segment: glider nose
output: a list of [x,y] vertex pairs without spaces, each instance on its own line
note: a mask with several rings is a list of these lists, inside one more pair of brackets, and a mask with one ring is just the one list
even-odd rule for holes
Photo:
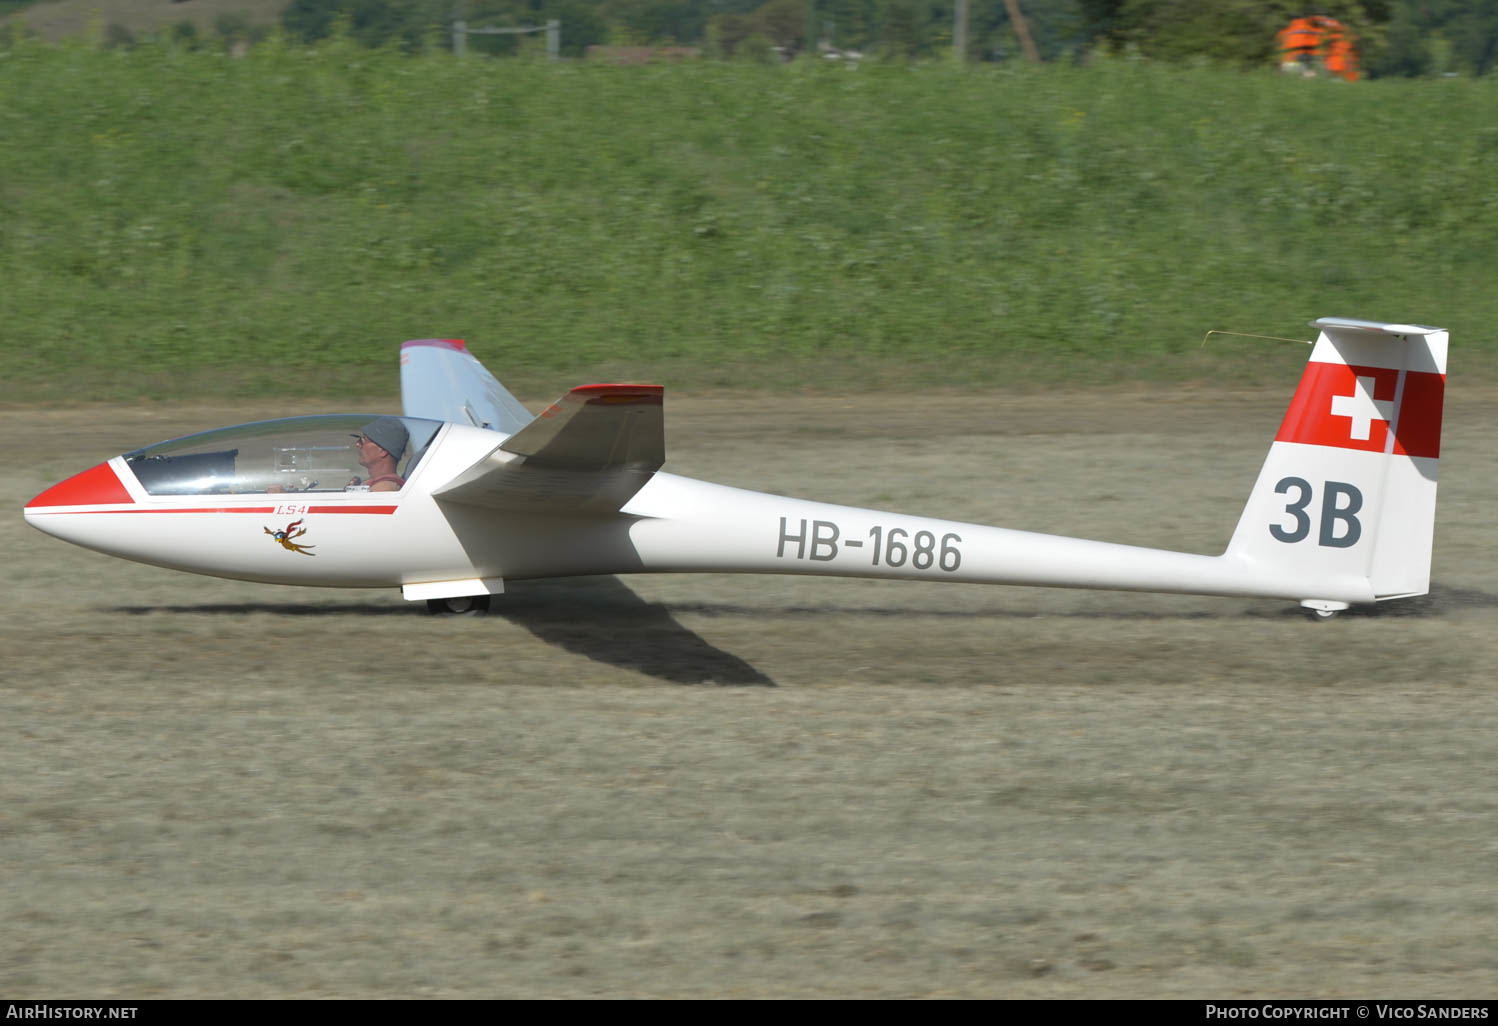
[[53,507],[129,504],[134,501],[109,462],[104,462],[71,477],[45,490],[27,503],[25,508],[27,512]]
[[76,507],[91,507],[105,505],[126,505],[135,502],[108,461],[66,479],[43,491],[25,505],[23,513],[28,523],[50,534],[58,534],[57,528],[66,517],[53,515],[77,511]]

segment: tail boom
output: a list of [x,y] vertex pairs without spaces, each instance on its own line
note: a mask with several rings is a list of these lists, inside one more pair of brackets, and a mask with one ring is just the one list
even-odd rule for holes
[[[628,530],[640,572],[747,572],[1203,594],[1300,600],[1312,597],[1299,575],[1234,555],[1208,556],[819,503],[737,489],[659,473],[624,511],[640,517]],[[1321,580],[1314,595],[1347,604],[1374,601],[1365,578],[1353,573]]]

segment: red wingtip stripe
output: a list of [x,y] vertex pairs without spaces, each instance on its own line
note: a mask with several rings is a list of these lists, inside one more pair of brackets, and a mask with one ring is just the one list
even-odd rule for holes
[[118,504],[130,504],[134,501],[107,461],[75,475],[47,489],[25,505],[27,509],[46,507]]
[[580,397],[584,402],[610,405],[623,404],[663,405],[664,386],[648,384],[593,384],[574,387],[568,395]]
[[419,340],[410,340],[402,343],[401,349],[424,347],[439,348],[467,353],[466,343],[460,339],[421,339]]

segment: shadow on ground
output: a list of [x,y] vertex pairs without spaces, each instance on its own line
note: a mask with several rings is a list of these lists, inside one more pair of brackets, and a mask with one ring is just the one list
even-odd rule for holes
[[[648,603],[615,576],[512,582],[503,596],[496,596],[490,613],[525,629],[540,640],[577,655],[673,683],[774,687],[774,681],[743,659],[713,645],[675,619],[681,614],[754,620],[834,616],[963,620],[1052,618],[1085,620],[1196,621],[1299,618],[1309,614],[1292,603],[1267,602],[1244,609],[1200,610],[995,608],[955,609],[827,604],[756,604],[713,602]],[[118,606],[110,611],[131,615],[156,613],[309,617],[366,616],[391,617],[428,616],[422,603],[386,602],[308,604],[284,603],[225,603]],[[1467,609],[1498,608],[1498,595],[1479,590],[1434,584],[1429,595],[1348,610],[1342,615],[1351,618],[1403,617],[1437,618]]]
[[[1308,618],[1311,614],[1291,601],[1265,599],[1250,607],[1187,610],[1102,608],[1066,610],[1042,607],[991,607],[964,609],[900,606],[849,606],[837,604],[789,605],[706,602],[673,602],[667,606],[672,613],[717,617],[766,618],[832,616],[862,616],[872,618],[922,618],[958,620],[1055,619],[1149,621],[1214,621],[1218,620]],[[1398,617],[1440,617],[1463,609],[1498,608],[1498,595],[1478,590],[1432,584],[1430,594],[1348,609],[1340,615],[1357,618]]]
[[143,615],[160,613],[241,616],[265,614],[277,616],[312,617],[357,615],[362,616],[405,617],[428,615],[424,605],[371,602],[318,604],[257,602],[214,603],[116,606],[109,608],[109,612],[131,615]]
[[1374,606],[1356,607],[1347,611],[1344,615],[1358,617],[1438,617],[1466,609],[1498,608],[1498,595],[1477,589],[1448,586],[1433,582],[1427,595],[1382,602]]
[[[590,659],[674,683],[774,687],[774,681],[741,658],[716,647],[677,621],[670,606],[645,601],[616,577],[597,577],[509,583],[505,594],[494,598],[489,616],[501,616],[545,642]],[[342,603],[245,602],[190,604],[116,606],[110,611],[134,616],[158,613],[243,616],[256,614],[295,617],[375,616],[382,617],[428,617],[424,603],[388,602]]]
[[714,646],[674,619],[672,607],[646,601],[614,576],[516,582],[492,608],[491,615],[498,613],[544,641],[585,657],[675,683],[775,687],[773,680],[742,659]]

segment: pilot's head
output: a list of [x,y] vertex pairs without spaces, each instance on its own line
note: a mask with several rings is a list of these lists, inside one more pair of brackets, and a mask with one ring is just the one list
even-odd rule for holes
[[368,466],[368,461],[371,457],[378,458],[380,454],[370,452],[371,444],[381,450],[393,460],[398,461],[407,446],[408,433],[404,425],[397,417],[379,417],[363,427],[360,436],[355,436],[361,452],[361,464]]

